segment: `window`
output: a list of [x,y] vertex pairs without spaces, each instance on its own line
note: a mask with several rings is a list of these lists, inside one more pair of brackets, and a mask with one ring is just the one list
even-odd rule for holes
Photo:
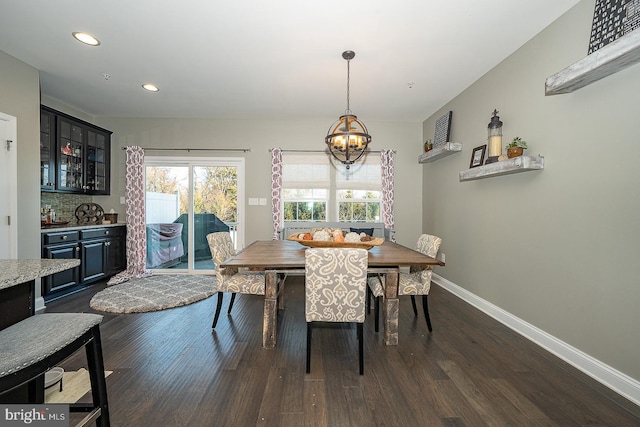
[[338,221],[353,221],[380,222],[380,192],[372,191],[354,190],[339,190],[337,194],[338,204]]
[[308,221],[326,221],[327,189],[289,189],[283,191],[284,205],[284,212],[285,220]]
[[381,180],[380,157],[376,155],[368,155],[365,160],[354,165],[348,170],[342,165],[335,166],[326,154],[292,154],[284,153],[283,158],[283,214],[285,221],[338,221],[379,222],[381,218]]
[[236,247],[242,247],[242,240],[244,233],[242,200],[244,188],[244,159],[228,157],[224,158],[156,157],[146,156],[145,161],[145,203],[147,242],[147,268],[156,271],[174,272],[213,271],[214,267],[206,235],[212,232],[228,230]]

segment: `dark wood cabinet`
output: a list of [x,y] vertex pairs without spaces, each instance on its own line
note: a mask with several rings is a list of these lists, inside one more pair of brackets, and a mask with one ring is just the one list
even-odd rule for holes
[[[80,256],[78,240],[79,240],[79,235],[78,231],[58,231],[47,233],[42,235],[42,257],[49,259],[76,259]],[[79,267],[54,274],[42,280],[42,296],[59,292],[65,289],[73,288],[79,286]]]
[[81,282],[86,283],[92,282],[104,278],[106,274],[105,243],[107,242],[103,239],[92,239],[94,240],[80,242],[81,261],[81,273],[80,277]]
[[105,243],[105,252],[106,266],[105,268],[106,274],[110,276],[126,269],[126,228],[122,227],[116,236],[114,236],[107,239]]
[[[35,284],[33,279],[24,283],[7,288],[0,289],[0,331],[35,314]],[[28,383],[0,395],[0,404],[14,404],[17,402],[27,402],[30,395],[30,387]],[[44,387],[43,378],[40,387]]]
[[[58,111],[41,105],[41,190],[46,191],[51,191],[97,195],[110,195],[110,144],[111,132]],[[49,162],[45,168],[45,160]],[[49,174],[45,180],[45,173]]]
[[45,300],[60,296],[74,291],[120,272],[126,268],[126,257],[125,253],[126,241],[126,225],[109,227],[90,227],[77,230],[69,230],[49,231],[42,234],[42,257],[55,259],[66,258],[79,258],[81,262],[79,267],[52,275],[42,280],[42,294]]

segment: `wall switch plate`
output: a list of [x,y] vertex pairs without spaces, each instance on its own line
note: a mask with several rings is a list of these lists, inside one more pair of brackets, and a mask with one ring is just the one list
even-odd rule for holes
[[125,196],[121,196],[120,199],[120,204],[123,204],[124,206],[125,202]]
[[248,200],[248,204],[251,205],[258,205],[258,198],[249,198]]
[[260,198],[259,200],[259,204],[264,206],[265,204],[266,206],[266,198]]
[[445,259],[445,255],[446,254],[442,253],[440,254],[440,258],[442,262],[446,262]]

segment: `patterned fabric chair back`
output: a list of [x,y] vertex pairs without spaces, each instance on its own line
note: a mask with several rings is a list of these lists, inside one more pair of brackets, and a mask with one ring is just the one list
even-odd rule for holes
[[233,293],[229,305],[228,314],[230,314],[237,293],[246,294],[261,295],[265,294],[265,272],[246,271],[240,272],[238,268],[230,267],[226,268],[219,266],[225,261],[235,255],[235,249],[229,232],[215,232],[206,235],[214,264],[215,269],[216,283],[218,298],[212,328],[215,329],[221,309],[224,293],[227,292]]
[[368,254],[367,250],[354,248],[308,248],[305,253],[306,263],[305,272],[306,276],[305,287],[305,314],[307,322],[319,321],[324,322],[350,322],[363,323],[365,319],[365,298],[367,282]]
[[[399,291],[399,295],[425,295],[429,293],[430,289],[431,279],[433,271],[431,267],[415,266],[410,266],[410,277],[406,278],[410,280],[402,280],[400,284]],[[416,245],[415,250],[433,258],[437,256],[442,239],[436,236],[426,234],[422,234],[419,238]]]
[[215,274],[218,280],[218,283],[224,282],[224,276],[230,276],[238,273],[237,268],[222,268],[218,266],[235,254],[233,243],[229,232],[214,232],[216,233],[211,233],[206,236],[208,241],[215,267]]
[[427,234],[422,234],[419,238],[415,248],[415,250],[420,252],[430,257],[435,258],[439,250],[439,248],[442,242],[442,239],[436,236],[431,235]]

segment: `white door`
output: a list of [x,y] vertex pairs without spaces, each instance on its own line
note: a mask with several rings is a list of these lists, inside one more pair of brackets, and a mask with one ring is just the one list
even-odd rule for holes
[[4,178],[0,180],[0,200],[4,202],[0,204],[0,259],[17,259],[17,163],[16,118],[2,113],[0,113],[0,171],[3,171]]

